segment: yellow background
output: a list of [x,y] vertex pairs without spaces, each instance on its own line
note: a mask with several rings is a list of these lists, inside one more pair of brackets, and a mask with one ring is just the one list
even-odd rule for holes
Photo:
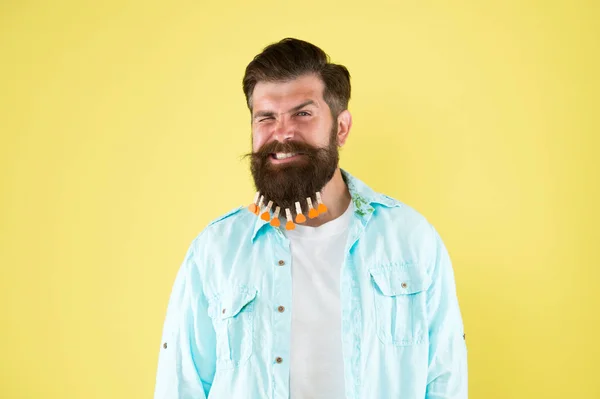
[[240,85],[245,65],[266,45],[287,36],[301,37],[321,47],[352,73],[354,126],[342,156],[342,166],[380,191],[397,198],[423,213],[439,229],[453,259],[469,348],[471,399],[600,398],[600,304],[599,189],[599,3],[594,1],[525,1],[399,2],[173,1],[31,1],[0,2],[0,268],[0,398],[151,398],[162,325],[173,278],[193,237],[213,218],[252,199],[253,191],[247,163],[239,157],[250,149],[250,124]]

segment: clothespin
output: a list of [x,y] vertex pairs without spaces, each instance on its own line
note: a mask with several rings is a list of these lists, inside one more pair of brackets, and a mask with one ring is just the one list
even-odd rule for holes
[[270,211],[273,204],[273,201],[269,201],[266,208],[265,212],[262,213],[261,218],[263,220],[268,222],[269,220],[270,222]]
[[256,192],[254,200],[248,207],[249,211],[255,214],[258,214],[259,211],[258,206],[258,202],[260,194],[260,192]]
[[260,215],[260,211],[261,211],[264,205],[264,195],[261,195],[258,203],[257,210],[255,213],[257,216]]
[[289,208],[287,208],[285,209],[286,213],[287,221],[285,228],[286,226],[286,230],[292,230],[296,227],[293,221],[292,214]]
[[323,203],[322,201],[320,192],[317,192],[316,195],[318,206],[317,211],[318,209],[319,214],[321,214],[326,213],[328,209],[327,208]]
[[314,219],[314,218],[318,217],[319,213],[313,206],[312,200],[309,196],[307,199],[308,207],[309,207],[308,216],[310,219]]
[[280,208],[281,207],[277,206],[274,213],[273,217],[270,222],[270,225],[274,227],[280,227],[280,222],[279,218]]
[[295,220],[298,224],[306,222],[306,218],[302,213],[301,205],[300,202],[295,202],[296,210],[297,215]]

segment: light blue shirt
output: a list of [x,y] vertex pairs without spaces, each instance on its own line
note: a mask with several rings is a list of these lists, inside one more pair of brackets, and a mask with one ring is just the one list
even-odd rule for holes
[[[352,218],[340,277],[342,337],[346,399],[467,399],[467,355],[462,318],[456,294],[453,270],[447,251],[438,233],[424,217],[403,203],[376,192],[343,170],[355,209]],[[156,380],[155,399],[289,399],[289,380],[292,291],[290,242],[281,231],[258,218],[244,207],[240,207],[209,224],[191,244],[174,283],[164,326]]]

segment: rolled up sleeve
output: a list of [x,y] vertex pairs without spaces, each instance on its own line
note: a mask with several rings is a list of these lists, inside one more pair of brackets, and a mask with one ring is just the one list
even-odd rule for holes
[[427,306],[429,326],[429,355],[426,399],[468,399],[467,352],[463,322],[456,292],[454,273],[449,255],[437,231],[432,227],[435,243],[435,260],[432,266],[432,283],[427,292]]
[[197,260],[196,239],[190,246],[183,262],[177,274],[170,297],[163,329],[156,379],[154,399],[207,399],[214,376],[215,368],[215,333],[207,309],[208,305],[202,289],[201,280]]

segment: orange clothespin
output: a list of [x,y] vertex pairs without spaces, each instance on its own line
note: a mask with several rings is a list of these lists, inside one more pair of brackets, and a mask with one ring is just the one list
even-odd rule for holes
[[260,192],[256,192],[255,198],[253,202],[248,207],[249,211],[255,214],[258,214],[259,211],[258,206],[258,202],[260,194]]
[[280,222],[279,218],[280,208],[281,207],[277,206],[274,213],[273,217],[270,222],[270,225],[274,227],[280,227]]
[[307,199],[308,207],[309,207],[308,216],[310,219],[314,219],[314,218],[318,217],[319,213],[313,206],[312,200],[309,196]]
[[261,219],[268,222],[269,220],[270,222],[270,211],[273,204],[273,201],[269,201],[265,210],[266,211],[261,214]]
[[257,211],[255,213],[257,216],[260,215],[260,212],[264,205],[264,197],[265,196],[261,195],[257,206]]
[[306,222],[306,217],[302,214],[302,210],[300,202],[295,202],[296,210],[297,215],[295,220],[298,224]]
[[319,214],[321,214],[326,213],[328,209],[327,208],[323,203],[322,201],[320,192],[317,192],[316,195],[318,206],[317,211],[318,209]]
[[296,227],[293,221],[292,214],[289,208],[287,208],[285,209],[287,220],[286,226],[286,230],[292,230]]

